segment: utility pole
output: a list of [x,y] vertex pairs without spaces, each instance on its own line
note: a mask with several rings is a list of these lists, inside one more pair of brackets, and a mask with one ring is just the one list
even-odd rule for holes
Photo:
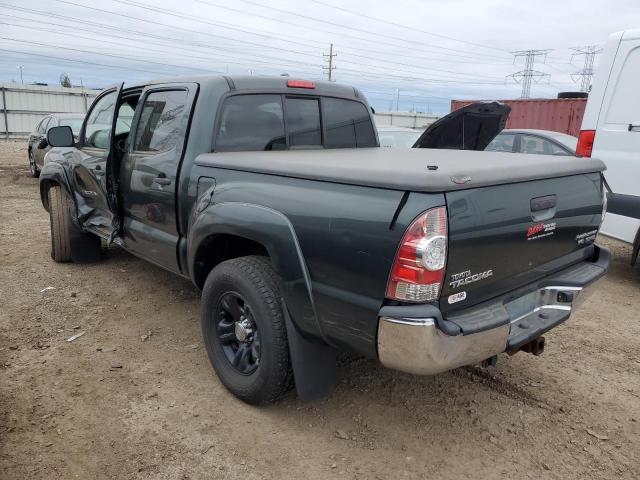
[[20,79],[22,85],[23,83],[23,71],[24,67],[22,65],[18,65],[17,68],[19,69],[20,73]]
[[333,70],[336,68],[333,63],[333,58],[337,56],[337,54],[333,52],[333,45],[331,42],[330,47],[329,54],[323,54],[324,57],[328,57],[328,67],[323,67],[323,69],[328,71],[328,81],[334,81],[333,78]]
[[83,84],[83,80],[81,76],[80,78],[80,83],[82,90],[82,94],[84,103],[84,107],[85,113],[86,113],[88,109],[87,98],[86,92]]
[[399,104],[400,92],[399,88],[396,88],[396,111],[399,111]]
[[574,47],[571,49],[576,53],[572,53],[571,62],[573,62],[574,57],[584,55],[584,64],[582,69],[570,75],[573,80],[576,84],[579,78],[580,80],[580,88],[582,92],[588,92],[590,88],[591,83],[594,73],[594,64],[596,55],[602,52],[602,48],[596,45],[586,45],[588,46]]
[[525,50],[521,51],[515,51],[511,53],[514,55],[514,64],[519,57],[525,57],[525,67],[524,69],[507,76],[507,78],[511,77],[517,83],[522,83],[522,89],[521,98],[525,99],[530,98],[531,86],[532,82],[538,83],[544,78],[550,78],[549,74],[533,69],[536,57],[543,57],[545,62],[547,54],[552,50]]

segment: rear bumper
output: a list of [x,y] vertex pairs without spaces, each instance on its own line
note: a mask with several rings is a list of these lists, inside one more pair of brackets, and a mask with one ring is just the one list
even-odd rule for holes
[[457,313],[444,319],[439,309],[432,305],[394,306],[382,307],[379,318],[377,347],[379,358],[382,364],[390,368],[421,375],[432,375],[466,365],[474,364],[506,351],[513,351],[567,320],[575,307],[584,300],[586,287],[601,278],[607,271],[610,257],[607,249],[596,246],[592,259],[570,267],[516,291]]

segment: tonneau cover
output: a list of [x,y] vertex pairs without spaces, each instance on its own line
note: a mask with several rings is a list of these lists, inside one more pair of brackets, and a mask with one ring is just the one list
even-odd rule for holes
[[505,153],[499,152],[432,149],[359,148],[351,149],[271,151],[210,153],[199,155],[195,161],[198,165],[308,179],[419,192],[442,192],[580,174],[605,170],[605,164],[596,159],[561,156]]

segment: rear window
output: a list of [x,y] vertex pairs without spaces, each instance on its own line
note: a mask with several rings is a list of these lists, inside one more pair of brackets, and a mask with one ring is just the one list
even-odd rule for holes
[[355,101],[325,97],[309,97],[269,94],[248,94],[232,96],[226,99],[221,109],[215,147],[217,152],[242,151],[278,150],[301,148],[340,148],[377,147],[377,140],[375,130],[367,107],[363,104]]
[[369,113],[365,106],[359,102],[341,99],[329,98],[324,98],[324,118],[327,138],[325,144],[326,148],[342,148],[373,147],[377,146],[376,137]]
[[286,145],[281,97],[277,95],[239,95],[230,97],[224,102],[220,118],[220,124],[216,141],[216,151],[245,151],[278,150],[286,149]]
[[286,122],[288,138],[290,147],[322,147],[322,141],[320,117],[320,108],[318,99],[312,98],[291,98],[287,97],[285,100]]

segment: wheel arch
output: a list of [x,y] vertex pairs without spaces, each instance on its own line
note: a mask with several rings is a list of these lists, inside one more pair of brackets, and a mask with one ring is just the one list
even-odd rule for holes
[[[272,266],[280,281],[283,298],[291,315],[293,323],[303,332],[326,341],[316,313],[310,276],[293,226],[288,218],[282,213],[264,206],[242,203],[224,202],[211,205],[195,216],[190,223],[187,251],[187,265],[190,277],[196,286],[201,286],[210,270],[221,261],[239,256],[260,254],[268,256]],[[215,249],[222,246],[222,252]]]

